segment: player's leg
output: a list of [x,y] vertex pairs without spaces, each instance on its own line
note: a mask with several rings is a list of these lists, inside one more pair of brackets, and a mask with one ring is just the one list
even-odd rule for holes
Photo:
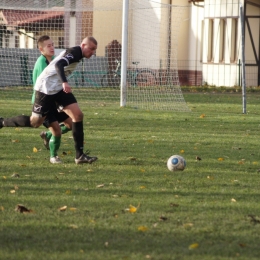
[[[54,121],[56,121],[57,120],[60,124],[61,134],[64,134],[72,130],[72,121],[70,117],[64,112],[63,111],[59,112],[58,110],[54,108],[55,110],[51,115],[52,117],[52,118],[49,116],[50,114],[50,112],[43,124],[46,128],[49,128],[50,122],[52,122],[53,121],[52,119],[56,119]],[[44,145],[49,151],[49,142],[52,137],[52,133],[49,129],[49,131],[42,131],[40,134],[40,136],[43,140]]]
[[[62,135],[61,129],[56,116],[59,114],[56,108],[56,106],[54,102],[48,114],[47,115],[45,120],[43,124],[45,127],[49,129],[48,134],[46,133],[44,140],[44,144],[46,148],[50,150],[50,162],[53,163],[62,163],[59,157],[58,156],[58,152],[61,142],[61,133]],[[43,135],[41,132],[40,136],[42,137]],[[67,116],[65,113],[64,114]]]
[[62,162],[58,156],[58,151],[60,147],[61,141],[61,129],[59,124],[58,121],[55,121],[50,124],[49,128],[50,132],[51,130],[52,136],[49,142],[50,156],[50,162],[54,164],[58,163],[62,163]]
[[49,112],[50,112],[55,104],[54,97],[53,95],[48,95],[44,93],[37,91],[35,91],[35,100],[32,109],[32,114],[30,119],[32,127],[38,127],[43,124],[44,121]]
[[9,118],[0,118],[0,128],[5,127],[32,127],[31,124],[30,120],[30,116],[22,115],[18,116],[17,116]]
[[85,154],[84,153],[84,141],[83,120],[83,114],[79,107],[77,102],[73,94],[71,93],[66,93],[62,91],[59,94],[58,100],[57,100],[59,104],[63,105],[63,110],[72,120],[72,133],[74,141],[76,153],[76,157],[75,160],[76,164],[85,163],[91,163],[97,160],[99,158],[95,157],[92,157]]
[[38,117],[33,114],[30,116],[22,115],[9,118],[0,118],[0,128],[5,127],[32,127],[37,128],[41,125],[44,120],[44,117]]

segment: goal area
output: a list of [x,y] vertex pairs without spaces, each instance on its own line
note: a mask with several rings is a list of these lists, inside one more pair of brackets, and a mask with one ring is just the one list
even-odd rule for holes
[[[122,35],[125,29],[123,22],[123,0],[50,0],[46,1],[34,0],[2,0],[0,4],[0,90],[1,99],[5,100],[5,95],[9,97],[13,94],[17,98],[18,93],[25,92],[20,95],[21,99],[31,101],[32,87],[32,73],[35,62],[40,55],[37,45],[37,39],[43,35],[49,35],[54,42],[56,55],[67,48],[79,45],[85,36],[94,36],[98,42],[97,54],[89,59],[83,59],[68,80],[73,89],[77,89],[76,96],[80,104],[81,100],[103,104],[120,104],[122,55],[126,56],[126,86],[125,91],[126,106],[142,109],[153,110],[168,110],[185,112],[189,110],[182,93],[179,82],[177,57],[178,43],[178,36],[183,12],[185,7],[163,4],[150,0],[128,0],[127,17],[127,45],[122,40]],[[13,91],[15,87],[18,91]]]

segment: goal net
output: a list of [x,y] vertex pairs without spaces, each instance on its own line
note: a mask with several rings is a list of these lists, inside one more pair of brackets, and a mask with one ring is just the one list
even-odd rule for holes
[[[92,35],[98,40],[98,48],[95,56],[88,59],[83,59],[68,80],[70,84],[74,89],[77,99],[106,105],[120,103],[121,60],[122,54],[122,16],[123,0],[50,0],[46,1],[36,0],[2,0],[0,4],[0,69],[1,73],[0,88],[2,98],[20,94],[22,98],[30,100],[32,92],[32,73],[34,65],[40,53],[37,47],[37,39],[43,35],[49,35],[55,44],[55,53],[57,54],[66,48],[79,45],[84,37]],[[153,110],[189,111],[180,88],[177,63],[178,35],[184,7],[180,7],[163,4],[150,0],[129,0],[128,13],[128,24],[126,105],[130,107]]]

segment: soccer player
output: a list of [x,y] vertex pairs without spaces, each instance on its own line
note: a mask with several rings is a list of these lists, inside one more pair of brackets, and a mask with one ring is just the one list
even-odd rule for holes
[[[80,45],[68,49],[60,53],[44,70],[38,78],[34,87],[35,91],[35,100],[32,111],[31,117],[23,115],[17,117],[0,120],[0,128],[4,126],[39,127],[44,121],[47,115],[56,104],[57,103],[63,107],[63,111],[72,119],[72,133],[74,141],[76,154],[75,159],[75,164],[87,163],[91,163],[97,160],[99,158],[89,156],[83,152],[84,147],[83,114],[79,107],[76,99],[72,93],[70,85],[68,83],[67,78],[76,68],[78,64],[84,57],[89,58],[96,53],[97,45],[97,40],[93,37],[90,36],[83,39]],[[57,120],[54,124],[59,125]]]
[[[53,107],[52,112],[49,112],[43,124],[45,127],[50,128],[48,132],[43,131],[40,135],[44,142],[45,147],[50,151],[50,162],[54,164],[58,163],[62,163],[57,153],[61,143],[61,135],[71,130],[72,126],[72,121],[66,113],[62,112],[58,112],[57,108]],[[38,48],[41,53],[41,55],[37,60],[34,66],[33,75],[33,85],[35,85],[37,79],[42,72],[49,64],[54,58],[54,44],[51,38],[47,35],[43,35],[38,39],[37,44]],[[61,126],[57,127],[56,123],[52,123],[56,121],[64,123]],[[32,100],[32,105],[35,100],[35,91],[33,91]]]

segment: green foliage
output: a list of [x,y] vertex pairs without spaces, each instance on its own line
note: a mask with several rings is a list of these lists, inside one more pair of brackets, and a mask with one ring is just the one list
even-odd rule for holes
[[[98,102],[86,102],[83,96],[78,99],[85,116],[84,122],[86,143],[85,148],[91,150],[91,154],[99,157],[98,161],[91,165],[75,165],[73,142],[70,132],[63,136],[59,155],[65,164],[59,165],[49,164],[49,153],[44,147],[39,135],[44,128],[37,129],[21,128],[1,128],[0,133],[0,259],[152,259],[259,259],[260,210],[259,205],[259,171],[260,166],[259,137],[259,95],[248,95],[247,114],[242,114],[242,105],[241,94],[186,93],[185,98],[192,112],[186,113],[147,111],[129,108],[119,108],[117,104],[112,105]],[[0,97],[0,113],[2,117],[30,113],[30,95],[20,93],[17,97],[24,97],[20,100]],[[167,160],[172,154],[181,154],[186,159],[187,167],[183,172],[169,172],[166,166]],[[17,204],[22,204],[33,212],[23,214],[15,211]],[[135,207],[136,212],[130,214],[131,205]],[[65,211],[58,210],[64,206],[68,206]],[[202,160],[196,161],[198,155]]]

